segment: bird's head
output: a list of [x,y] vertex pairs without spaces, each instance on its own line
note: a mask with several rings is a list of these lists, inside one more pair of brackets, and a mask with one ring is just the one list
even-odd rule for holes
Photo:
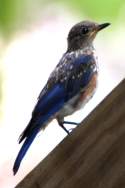
[[108,23],[98,24],[93,22],[87,21],[83,21],[79,23],[78,23],[72,27],[70,31],[69,30],[68,39],[68,51],[72,51],[80,49],[83,49],[89,46],[92,46],[93,41],[97,33],[101,30],[110,25],[110,23]]

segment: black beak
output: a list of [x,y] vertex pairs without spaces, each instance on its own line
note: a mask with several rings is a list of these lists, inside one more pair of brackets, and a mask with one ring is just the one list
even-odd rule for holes
[[112,24],[108,23],[105,23],[103,24],[99,24],[97,28],[98,32],[99,31],[105,28],[110,25]]

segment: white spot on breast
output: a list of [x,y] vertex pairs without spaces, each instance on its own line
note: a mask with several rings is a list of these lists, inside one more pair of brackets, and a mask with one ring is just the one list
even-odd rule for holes
[[78,78],[80,78],[80,74],[78,74]]
[[90,68],[93,69],[94,67],[94,65],[91,65]]
[[84,73],[80,72],[80,76],[82,76],[82,74]]
[[73,65],[70,65],[69,69],[72,70],[73,69]]
[[64,79],[61,79],[60,82],[63,83],[64,81]]
[[76,51],[75,55],[76,59],[79,55],[80,54],[79,51]]

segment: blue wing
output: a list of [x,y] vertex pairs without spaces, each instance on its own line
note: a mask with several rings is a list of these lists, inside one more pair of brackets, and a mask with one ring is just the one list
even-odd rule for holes
[[[25,139],[24,143],[23,144],[15,161],[13,169],[14,175],[18,171],[20,164],[28,149],[32,143],[37,134],[43,125],[48,121],[50,117],[54,116],[64,105],[64,104],[74,96],[83,88],[87,85],[92,76],[93,72],[90,67],[93,61],[93,56],[89,55],[84,56],[82,55],[75,59],[71,56],[69,61],[67,56],[67,64],[63,64],[63,67],[59,62],[58,69],[59,73],[55,68],[55,71],[49,79],[47,85],[47,86],[43,92],[44,94],[41,93],[38,101],[36,105],[32,114],[32,117],[28,125],[24,131],[23,132],[20,138],[19,143],[23,140]],[[66,75],[67,72],[67,79],[63,79],[63,81],[61,81]],[[73,67],[72,71],[70,71],[71,64]],[[63,69],[63,74],[61,71],[62,67]],[[58,80],[57,77],[57,73],[58,73]],[[82,76],[77,76],[80,74]],[[68,62],[71,61],[70,64]]]
[[[73,64],[73,70],[71,74],[68,79],[66,87],[67,99],[65,100],[69,100],[78,93],[85,88],[91,79],[94,74],[98,72],[97,71],[94,57],[91,55],[80,55],[76,58],[75,58],[72,64]],[[66,70],[66,71],[68,75],[68,70]]]

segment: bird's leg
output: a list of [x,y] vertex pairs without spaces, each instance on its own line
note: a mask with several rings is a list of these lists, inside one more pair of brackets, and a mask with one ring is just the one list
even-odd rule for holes
[[[78,126],[79,124],[79,123],[67,121],[63,121],[63,124],[67,124],[74,125]],[[67,131],[71,132],[74,128],[72,128]]]
[[60,127],[69,135],[71,133],[64,127],[66,126],[64,126],[62,121],[57,120]]
[[60,120],[62,121],[58,120],[57,119],[58,123],[63,130],[69,135],[70,133],[74,128],[67,130],[66,127],[62,124],[67,124],[76,125],[76,126],[80,124],[75,122],[66,121],[62,120],[64,121]]
[[67,124],[76,125],[76,126],[80,124],[79,123],[67,121],[63,121],[63,124]]
[[69,135],[70,135],[70,133],[65,127],[62,122],[61,124],[59,124],[62,129]]

